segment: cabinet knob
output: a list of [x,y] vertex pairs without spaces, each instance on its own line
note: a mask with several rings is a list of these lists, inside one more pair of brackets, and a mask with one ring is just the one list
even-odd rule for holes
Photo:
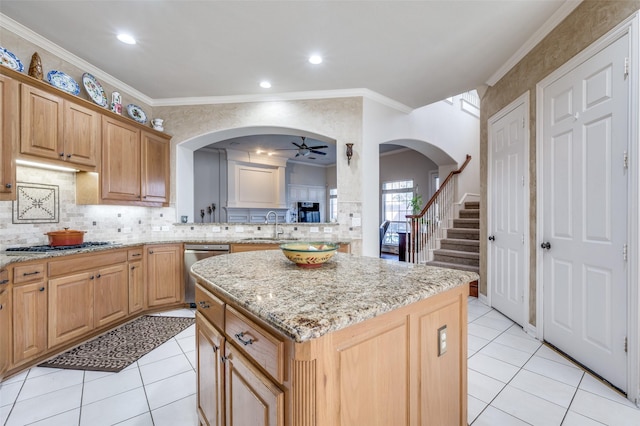
[[96,278],[100,278],[101,276],[101,274],[97,274]]
[[67,158],[71,158],[72,156],[72,154],[67,154],[66,156]]
[[64,157],[64,153],[62,152],[60,153],[59,154],[60,157]]
[[12,184],[11,183],[7,183],[6,185],[5,183],[5,188],[9,189],[12,188]]
[[90,280],[93,280],[95,277],[94,276],[90,276]]
[[154,254],[154,251],[153,250],[149,250],[149,254]]
[[135,266],[131,266],[131,270],[134,270],[135,268]]
[[0,280],[0,285],[6,284],[10,281],[7,279],[3,279],[5,280]]
[[38,290],[41,292],[43,292],[45,289],[45,287],[42,287]]

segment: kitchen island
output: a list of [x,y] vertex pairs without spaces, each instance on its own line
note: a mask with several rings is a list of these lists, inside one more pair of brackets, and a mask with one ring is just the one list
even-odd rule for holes
[[278,250],[217,256],[197,262],[191,270],[197,281],[198,412],[201,424],[225,424],[246,425],[387,425],[466,424],[467,295],[468,283],[478,278],[475,273],[354,256],[339,253],[319,269],[302,269],[290,262]]

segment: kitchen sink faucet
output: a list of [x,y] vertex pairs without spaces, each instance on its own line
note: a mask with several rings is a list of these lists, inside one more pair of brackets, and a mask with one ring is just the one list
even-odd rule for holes
[[278,226],[277,213],[274,211],[270,211],[266,214],[265,219],[265,224],[268,224],[269,219],[269,215],[273,213],[275,221],[274,232],[274,239],[278,239],[278,235],[280,234],[284,234],[284,232],[282,229],[278,230]]

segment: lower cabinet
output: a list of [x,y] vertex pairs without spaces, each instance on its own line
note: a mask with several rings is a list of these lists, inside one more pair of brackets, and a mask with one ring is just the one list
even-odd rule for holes
[[241,352],[231,345],[225,345],[225,371],[226,425],[284,426],[284,392],[265,375],[256,368]]
[[94,327],[98,328],[128,316],[128,276],[126,264],[119,264],[96,271],[94,286],[94,298],[93,302],[94,312]]
[[182,244],[168,244],[166,245],[160,245],[146,246],[147,282],[147,301],[148,307],[157,307],[177,303],[183,299],[182,269],[183,259],[183,255]]
[[137,261],[128,263],[129,272],[129,314],[133,314],[142,311],[145,307],[144,276],[143,261]]
[[46,285],[44,280],[26,284],[14,285],[12,293],[13,327],[13,365],[18,365],[23,363],[44,353],[47,347],[47,300]]
[[[11,356],[11,349],[12,345],[11,338],[11,308],[10,297],[11,293],[7,286],[0,285],[0,382],[9,367]],[[0,272],[0,279],[1,277],[1,271]]]
[[53,347],[88,333],[95,327],[93,318],[94,312],[92,306],[94,298],[94,287],[95,273],[84,272],[49,280],[49,292],[48,347]]
[[200,424],[206,426],[224,426],[224,365],[223,360],[225,341],[224,336],[213,327],[201,314],[196,313],[196,345],[198,349],[197,354],[197,408]]

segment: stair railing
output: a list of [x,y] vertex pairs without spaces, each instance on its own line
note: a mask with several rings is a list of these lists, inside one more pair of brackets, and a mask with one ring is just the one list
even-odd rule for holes
[[447,227],[453,221],[455,213],[454,205],[457,186],[457,178],[471,160],[471,156],[467,155],[465,161],[459,169],[451,172],[449,174],[419,214],[406,216],[406,233],[405,261],[412,263],[425,263],[433,259],[433,251],[438,248],[437,244],[440,239],[444,238]]

